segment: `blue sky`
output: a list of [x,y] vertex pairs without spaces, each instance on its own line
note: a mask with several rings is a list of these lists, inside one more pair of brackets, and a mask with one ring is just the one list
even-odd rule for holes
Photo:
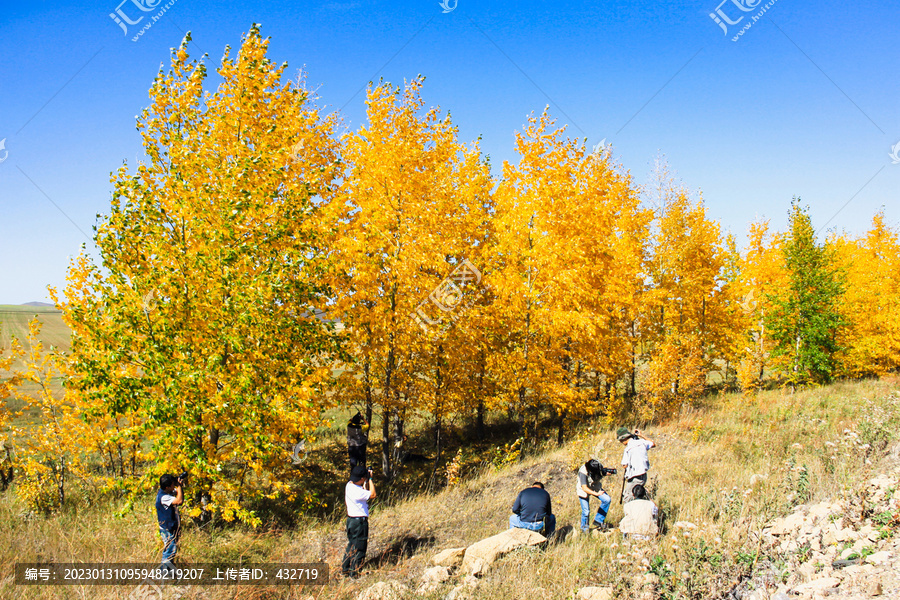
[[[188,29],[193,33],[192,54],[208,53],[212,71],[227,45],[236,48],[253,21],[271,38],[270,58],[288,62],[291,76],[302,68],[327,110],[340,110],[351,129],[363,122],[365,84],[380,77],[397,84],[423,73],[425,101],[451,113],[464,141],[482,137],[482,147],[497,171],[504,160],[513,160],[513,137],[529,116],[549,103],[552,114],[591,147],[605,137],[618,161],[641,183],[648,182],[655,158],[662,152],[682,183],[702,193],[710,214],[742,241],[750,222],[763,217],[783,229],[792,195],[810,206],[815,225],[862,233],[882,206],[891,225],[900,224],[900,167],[888,155],[900,139],[900,78],[896,69],[900,5],[888,0],[855,4],[833,1],[776,0],[735,43],[732,39],[770,0],[696,0],[678,3],[616,1],[599,3],[552,2],[478,3],[462,0],[446,14],[437,1],[379,2],[363,0],[250,3],[178,0],[135,42],[132,38],[167,1],[156,0],[4,3],[0,47],[0,174],[0,304],[45,300],[47,284],[64,287],[66,264],[90,238],[97,214],[107,213],[111,189],[108,175],[126,159],[131,167],[142,153],[134,118],[147,103],[151,80]],[[118,9],[131,20],[146,16],[125,34],[109,15]],[[731,21],[727,34],[708,16],[718,8]],[[136,5],[142,2],[157,8],[144,13]]]

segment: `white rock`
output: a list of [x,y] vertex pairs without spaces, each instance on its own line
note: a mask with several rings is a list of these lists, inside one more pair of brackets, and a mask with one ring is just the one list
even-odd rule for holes
[[521,547],[538,545],[547,541],[545,537],[535,532],[518,528],[513,528],[491,537],[484,539],[469,546],[465,552],[462,564],[462,570],[472,575],[483,575],[495,561],[505,554]]
[[425,569],[420,579],[423,582],[433,582],[442,583],[450,579],[451,575],[451,569],[448,567],[440,566],[436,566]]
[[838,542],[843,542],[857,539],[859,536],[856,532],[851,529],[847,528],[843,528],[835,533],[835,540]]
[[797,512],[785,517],[772,521],[770,534],[777,536],[790,534],[790,533],[799,529],[804,524],[805,518],[802,513]]
[[876,565],[881,565],[885,564],[889,561],[892,556],[891,552],[885,551],[880,551],[874,553],[870,555],[866,558],[866,562]]
[[814,521],[820,519],[827,517],[832,511],[832,505],[827,502],[823,502],[810,506],[808,513],[809,518]]
[[893,479],[889,476],[884,474],[880,474],[869,481],[869,485],[874,488],[882,490],[886,490],[890,488],[895,483]]
[[366,590],[357,596],[357,600],[402,600],[402,598],[408,590],[407,586],[395,581],[389,582],[378,582],[374,584]]
[[440,566],[454,568],[462,562],[466,547],[461,547],[459,548],[452,548],[441,551],[431,559],[431,565]]
[[579,590],[576,596],[577,600],[612,600],[613,596],[613,588],[607,587],[586,587]]
[[446,597],[445,600],[469,600],[474,598],[474,592],[479,582],[476,577],[470,575],[465,578],[461,584],[454,587]]
[[802,593],[813,593],[840,586],[840,580],[834,577],[823,577],[800,585],[795,588],[795,591]]

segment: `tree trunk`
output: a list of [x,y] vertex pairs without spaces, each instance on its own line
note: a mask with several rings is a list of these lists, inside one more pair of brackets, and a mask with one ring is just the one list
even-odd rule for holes
[[557,442],[558,446],[563,446],[564,441],[566,413],[564,410],[559,416],[559,420],[557,436]]
[[485,410],[484,401],[484,379],[486,367],[485,363],[484,350],[482,350],[481,357],[481,367],[479,372],[478,395],[478,401],[476,411],[476,424],[475,428],[476,432],[476,437],[479,441],[483,440],[485,435],[484,426],[484,414]]
[[373,409],[372,389],[370,375],[370,364],[367,358],[364,363],[365,401],[366,412],[365,417],[367,423],[371,424]]
[[484,440],[485,434],[484,428],[485,430],[484,416],[485,408],[483,400],[479,399],[478,404],[476,410],[476,424],[475,428],[476,434],[476,438],[480,441]]
[[390,430],[391,410],[388,408],[384,408],[382,414],[382,463],[383,477],[386,482],[392,480],[392,449],[390,439]]

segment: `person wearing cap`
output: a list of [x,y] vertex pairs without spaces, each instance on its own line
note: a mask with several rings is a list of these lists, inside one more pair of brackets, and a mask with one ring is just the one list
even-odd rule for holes
[[644,486],[640,485],[635,485],[632,491],[634,499],[623,506],[624,515],[619,524],[619,528],[625,539],[649,540],[655,537],[659,531],[657,522],[658,514],[658,508],[647,496]]
[[619,427],[616,433],[618,441],[625,446],[622,459],[622,466],[624,470],[625,483],[622,500],[623,504],[634,499],[633,490],[636,485],[646,486],[648,472],[650,465],[648,455],[648,450],[656,446],[654,442],[636,430],[633,433],[624,427]]
[[348,423],[347,430],[348,451],[350,466],[351,470],[358,465],[366,467],[366,452],[368,437],[365,430],[369,424],[358,410],[356,414]]
[[548,538],[553,534],[556,524],[556,519],[552,512],[551,496],[544,488],[543,482],[533,482],[531,487],[526,488],[519,493],[512,507],[512,514],[509,519],[509,528],[521,528],[539,532]]
[[599,500],[600,504],[593,522],[593,527],[604,528],[606,518],[611,501],[610,497],[602,488],[603,467],[596,459],[589,459],[578,471],[576,486],[576,490],[581,507],[581,531],[587,532],[590,513],[590,498],[595,497]]
[[347,511],[347,519],[346,523],[348,542],[342,564],[342,573],[347,577],[358,578],[360,567],[366,555],[369,529],[368,524],[369,509],[368,502],[376,497],[375,485],[371,478],[371,471],[360,465],[356,465],[351,470],[350,480],[345,487],[345,500]]

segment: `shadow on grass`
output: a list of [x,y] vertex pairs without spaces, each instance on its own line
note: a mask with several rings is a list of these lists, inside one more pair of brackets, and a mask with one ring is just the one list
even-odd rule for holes
[[377,554],[366,560],[365,565],[375,567],[397,564],[403,559],[412,557],[415,553],[421,549],[434,544],[436,540],[435,536],[417,536],[406,534],[399,538],[390,541],[387,546]]

